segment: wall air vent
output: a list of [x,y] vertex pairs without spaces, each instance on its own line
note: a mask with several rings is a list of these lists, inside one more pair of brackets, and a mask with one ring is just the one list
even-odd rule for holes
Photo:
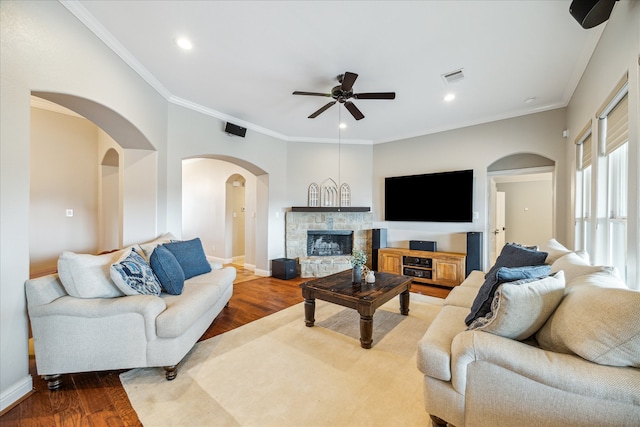
[[455,83],[460,81],[465,78],[464,77],[463,69],[460,69],[446,73],[442,75],[443,80],[448,84]]

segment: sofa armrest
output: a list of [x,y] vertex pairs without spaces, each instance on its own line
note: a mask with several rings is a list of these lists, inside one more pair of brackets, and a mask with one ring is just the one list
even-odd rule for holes
[[418,344],[417,359],[417,367],[423,374],[444,381],[451,381],[451,347],[452,339],[467,328],[463,318],[470,312],[468,308],[453,306],[443,306],[439,313],[435,318]]
[[640,405],[640,369],[628,367],[615,367],[595,364],[574,355],[551,352],[517,341],[480,331],[466,331],[457,335],[452,342],[452,385],[460,394],[465,394],[468,368],[471,363],[478,361],[488,362],[544,385],[560,390],[581,395],[636,405]]

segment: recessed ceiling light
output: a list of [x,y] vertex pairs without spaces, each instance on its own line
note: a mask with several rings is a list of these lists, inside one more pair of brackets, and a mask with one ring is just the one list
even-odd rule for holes
[[184,37],[177,37],[175,41],[178,46],[185,50],[191,50],[193,46],[191,42],[188,38]]
[[529,104],[535,101],[536,99],[536,97],[530,97],[524,100],[525,103]]
[[444,100],[448,102],[449,102],[455,99],[455,94],[451,93],[444,95]]
[[347,127],[346,123],[340,123],[339,126],[340,129],[345,129]]

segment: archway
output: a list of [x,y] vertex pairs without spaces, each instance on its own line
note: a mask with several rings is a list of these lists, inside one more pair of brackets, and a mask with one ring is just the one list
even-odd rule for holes
[[[528,244],[540,244],[547,240],[555,235],[555,161],[540,155],[532,153],[519,153],[500,158],[487,167],[489,202],[488,206],[489,230],[486,246],[488,250],[490,266],[494,263],[504,241]],[[500,208],[501,193],[504,197],[504,212]],[[499,222],[502,211],[504,215],[504,225]]]
[[245,265],[245,241],[247,234],[246,219],[246,203],[247,205],[245,186],[246,188],[246,179],[240,174],[234,174],[226,181],[226,218],[227,230],[232,230],[227,235],[227,240],[233,263]]
[[[46,92],[32,92],[31,162],[30,229],[29,254],[30,274],[41,274],[55,270],[58,256],[64,250],[86,253],[95,253],[122,247],[125,239],[136,240],[135,232],[144,233],[146,238],[155,232],[155,224],[149,221],[147,211],[152,211],[154,218],[157,204],[155,192],[147,191],[152,185],[155,189],[157,172],[154,159],[144,157],[157,155],[152,145],[132,123],[111,109],[87,99],[65,94]],[[137,204],[127,219],[123,212],[128,202],[143,205],[143,210]],[[137,164],[128,175],[124,170],[126,161]],[[127,224],[130,231],[125,233]],[[144,221],[147,225],[139,226]]]
[[254,270],[258,275],[268,274],[268,175],[260,168],[246,161],[228,156],[212,155],[203,155],[183,160],[182,165],[182,232],[184,238],[200,237],[206,254],[222,263],[243,262],[245,268]]

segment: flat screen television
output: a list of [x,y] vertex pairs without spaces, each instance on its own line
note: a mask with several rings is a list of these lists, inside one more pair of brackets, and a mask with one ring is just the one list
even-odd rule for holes
[[453,171],[407,176],[385,177],[385,221],[449,222],[473,222],[473,170]]

